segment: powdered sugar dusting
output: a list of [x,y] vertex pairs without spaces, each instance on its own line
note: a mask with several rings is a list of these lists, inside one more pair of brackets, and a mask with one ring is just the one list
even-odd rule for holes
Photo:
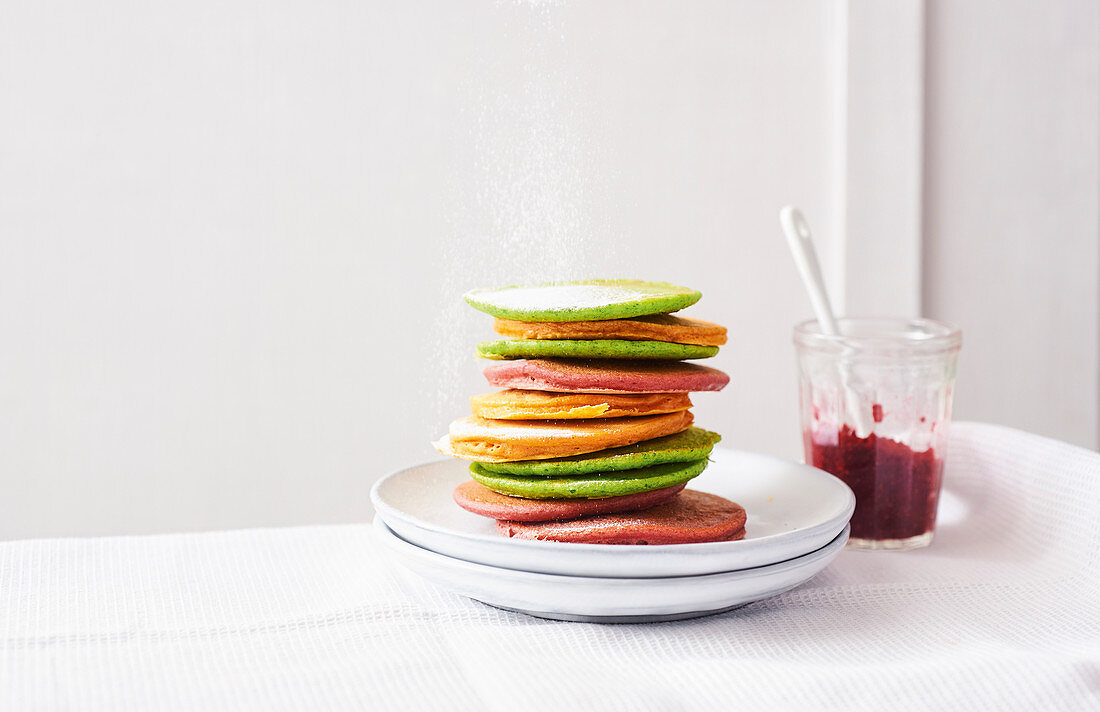
[[430,326],[434,337],[422,388],[428,389],[434,412],[424,414],[427,422],[441,424],[467,408],[467,394],[486,388],[471,354],[480,333],[491,333],[491,320],[462,302],[462,294],[476,287],[589,278],[594,249],[613,259],[594,217],[609,162],[600,159],[600,149],[586,140],[583,122],[588,113],[568,61],[572,48],[565,7],[559,2],[501,2],[480,11],[497,15],[489,26],[505,25],[507,31],[477,45],[469,59],[474,70],[460,93],[468,99],[450,142],[467,158],[454,178],[452,194],[424,198],[450,202],[451,234],[436,255],[442,281],[415,287],[434,290],[438,309]]
[[611,304],[629,303],[640,299],[668,295],[667,291],[637,283],[633,284],[563,284],[504,289],[478,295],[479,300],[510,310],[545,310],[560,311],[596,308]]

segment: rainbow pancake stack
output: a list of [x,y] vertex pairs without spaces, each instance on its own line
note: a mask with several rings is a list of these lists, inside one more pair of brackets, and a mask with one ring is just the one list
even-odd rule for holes
[[744,537],[745,512],[737,503],[684,487],[704,470],[718,434],[693,426],[690,392],[721,390],[730,380],[725,373],[694,362],[714,356],[727,337],[724,326],[670,315],[699,301],[701,293],[671,284],[630,280],[593,280],[473,291],[464,296],[468,304],[495,317],[494,327],[501,339],[477,344],[479,356],[498,362],[483,371],[490,385],[503,390],[472,397],[472,415],[452,422],[448,434],[434,444],[442,452],[471,462],[471,478],[453,491],[458,506],[497,521],[497,532],[509,537],[600,544],[664,544],[732,540]]

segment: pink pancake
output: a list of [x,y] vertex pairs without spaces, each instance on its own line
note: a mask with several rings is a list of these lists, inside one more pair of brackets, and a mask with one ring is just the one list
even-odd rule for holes
[[621,514],[608,514],[565,521],[533,523],[510,521],[497,521],[498,532],[506,537],[579,543],[653,545],[725,541],[743,538],[746,513],[739,505],[716,495],[685,489],[677,498],[643,511]]
[[672,362],[580,359],[531,359],[511,361],[490,366],[483,371],[490,384],[497,387],[562,392],[593,393],[678,393],[700,391],[719,391],[727,385],[730,377],[721,371],[696,364],[677,361]]
[[472,480],[467,480],[458,485],[453,492],[453,499],[461,507],[476,514],[494,519],[528,522],[541,522],[574,519],[587,516],[641,510],[666,502],[677,496],[684,488],[685,484],[644,492],[598,499],[575,498],[551,500],[537,500],[514,497],[495,492]]

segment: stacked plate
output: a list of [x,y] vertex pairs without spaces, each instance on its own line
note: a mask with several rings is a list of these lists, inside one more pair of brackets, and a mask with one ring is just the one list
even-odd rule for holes
[[681,619],[717,613],[778,594],[802,584],[824,569],[844,547],[855,502],[852,491],[834,476],[805,465],[748,452],[715,447],[710,465],[691,485],[740,503],[748,513],[744,540],[653,546],[598,545],[501,538],[493,521],[456,507],[451,492],[470,476],[466,464],[453,460],[434,462],[401,470],[378,481],[370,493],[376,512],[375,529],[379,539],[397,562],[434,583],[489,605],[553,619],[601,622],[636,622]]

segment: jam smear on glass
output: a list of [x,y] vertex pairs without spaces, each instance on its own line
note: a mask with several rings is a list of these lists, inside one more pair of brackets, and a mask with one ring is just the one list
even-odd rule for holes
[[810,432],[805,433],[806,443],[812,455],[812,465],[838,477],[852,489],[856,498],[856,507],[851,523],[851,538],[871,540],[892,540],[920,536],[934,528],[943,470],[943,458],[938,458],[932,448],[922,451],[914,451],[904,444],[872,433],[863,439],[847,424],[838,432],[837,443],[816,442]]

